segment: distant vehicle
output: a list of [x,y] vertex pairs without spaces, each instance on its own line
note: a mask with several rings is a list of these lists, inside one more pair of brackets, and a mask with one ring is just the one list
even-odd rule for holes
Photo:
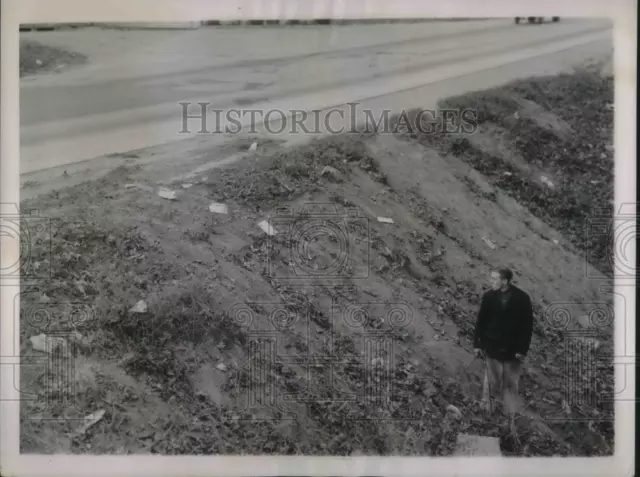
[[[533,24],[534,23],[543,23],[547,17],[515,17],[515,23],[518,24],[526,19],[529,23]],[[561,17],[555,16],[550,18],[552,22],[559,22],[560,18]]]

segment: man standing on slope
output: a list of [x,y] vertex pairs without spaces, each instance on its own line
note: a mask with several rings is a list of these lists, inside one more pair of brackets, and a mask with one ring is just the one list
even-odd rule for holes
[[519,288],[511,284],[513,273],[508,269],[502,269],[491,273],[491,290],[484,294],[476,323],[474,343],[474,351],[477,357],[486,356],[486,366],[483,390],[483,404],[488,411],[493,411],[495,399],[502,402],[511,417],[518,409],[518,384],[523,360],[529,350],[533,327],[533,314],[531,301],[529,295]]

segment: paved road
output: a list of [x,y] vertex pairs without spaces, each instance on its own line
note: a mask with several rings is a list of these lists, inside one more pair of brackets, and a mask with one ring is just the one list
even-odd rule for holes
[[[569,56],[581,59],[606,55],[611,49],[611,28],[604,20],[568,20],[555,24],[515,26],[511,20],[454,23],[433,27],[414,25],[403,30],[403,25],[387,25],[386,41],[370,34],[345,36],[321,52],[318,43],[307,48],[289,43],[300,40],[300,30],[290,34],[284,29],[268,39],[263,31],[247,29],[243,32],[261,45],[249,51],[250,41],[246,38],[241,42],[237,37],[239,30],[228,29],[228,35],[236,35],[237,48],[233,49],[233,56],[214,57],[205,65],[207,30],[176,33],[182,40],[173,42],[171,61],[148,61],[148,75],[140,66],[129,77],[112,64],[111,71],[94,66],[77,72],[27,80],[21,84],[21,172],[25,173],[80,161],[108,153],[125,151],[188,137],[179,133],[183,126],[180,101],[207,102],[214,108],[303,110],[321,109],[348,102],[376,98],[434,83],[514,65],[508,76],[536,74],[522,66],[529,59],[561,51],[578,53],[569,55],[561,62],[566,68]],[[394,101],[390,108],[416,107],[406,94],[405,105]],[[495,76],[495,83],[505,81],[505,74]],[[202,123],[190,121],[194,133]],[[260,53],[272,52],[270,58],[258,57]],[[208,127],[216,120],[210,115]],[[492,85],[485,77],[484,87]],[[186,53],[178,52],[181,43]],[[194,37],[200,46],[195,50]],[[476,89],[472,81],[467,88]],[[221,46],[218,42],[208,48]]]

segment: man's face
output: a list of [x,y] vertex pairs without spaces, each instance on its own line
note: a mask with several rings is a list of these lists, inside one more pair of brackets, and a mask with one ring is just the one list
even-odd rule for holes
[[492,272],[490,278],[490,280],[491,286],[493,290],[500,290],[503,284],[503,280],[498,272]]

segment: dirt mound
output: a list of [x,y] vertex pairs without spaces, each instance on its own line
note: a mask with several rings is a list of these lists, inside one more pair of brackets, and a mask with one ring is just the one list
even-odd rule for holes
[[[104,417],[85,432],[77,433],[79,424],[71,419],[63,426],[46,421],[27,421],[25,417],[39,411],[36,400],[23,403],[22,452],[55,451],[43,436],[59,436],[71,452],[193,454],[235,453],[333,455],[451,455],[458,433],[503,436],[502,422],[483,416],[478,403],[483,367],[471,355],[471,336],[480,296],[490,270],[500,265],[514,268],[519,285],[530,293],[535,305],[536,329],[523,383],[527,419],[522,419],[518,443],[503,437],[503,451],[518,455],[604,455],[612,452],[611,403],[579,403],[559,420],[548,419],[563,412],[562,400],[571,385],[593,385],[604,392],[612,385],[612,368],[605,366],[587,383],[568,383],[563,364],[576,366],[592,347],[568,354],[567,324],[562,328],[548,309],[561,308],[559,315],[577,319],[610,299],[584,274],[585,260],[574,248],[560,244],[577,226],[560,224],[562,215],[581,208],[555,190],[545,192],[504,158],[484,152],[466,138],[403,135],[329,137],[268,156],[258,154],[204,179],[194,177],[188,190],[175,183],[176,201],[159,197],[151,184],[124,188],[134,170],[121,169],[101,181],[63,190],[22,206],[40,208],[42,216],[54,216],[52,279],[31,289],[21,300],[23,354],[30,354],[30,336],[72,329],[78,353],[69,352],[63,360],[81,356],[106,365],[97,368],[88,365],[71,396],[79,417],[104,409]],[[509,89],[497,106],[486,95],[474,105],[486,104],[496,128],[502,111],[521,104]],[[21,371],[33,394],[44,396],[49,390],[36,370]],[[556,183],[571,176],[558,157],[546,157],[540,167],[557,167]],[[596,329],[601,351],[611,350],[611,325]],[[57,310],[46,323],[32,319],[40,309]],[[210,212],[212,201],[225,203],[228,214]],[[272,237],[258,226],[264,220],[278,232]],[[73,320],[82,305],[91,319]],[[555,137],[552,148],[565,147],[568,140]],[[580,125],[557,113],[572,131]],[[549,268],[548,262],[562,267],[562,275]],[[518,128],[519,138],[531,133]],[[60,406],[47,412],[64,413]]]
[[63,68],[82,64],[88,61],[87,57],[79,53],[66,51],[61,49],[48,46],[32,41],[21,40],[20,45],[20,65],[19,69],[21,77],[49,71],[58,71]]

